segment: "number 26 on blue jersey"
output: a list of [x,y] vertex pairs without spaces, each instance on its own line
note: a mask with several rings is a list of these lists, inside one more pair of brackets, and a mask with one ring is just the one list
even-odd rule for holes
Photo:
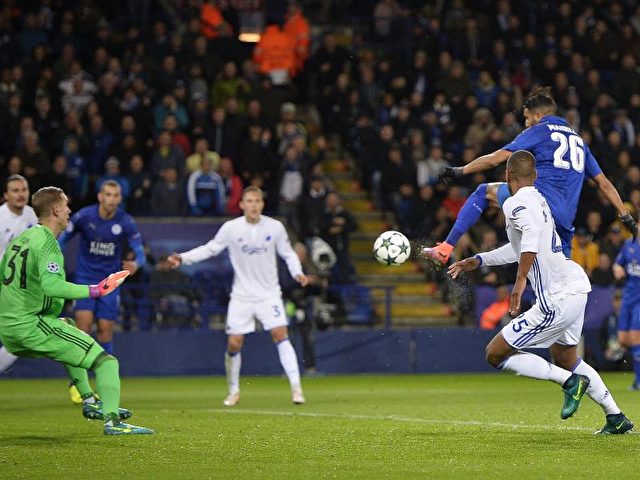
[[[581,137],[574,135],[568,135],[558,132],[552,132],[550,138],[554,141],[559,143],[553,154],[554,160],[553,164],[556,168],[567,169],[573,168],[576,172],[580,173],[584,171],[585,165],[585,157],[584,142]],[[569,161],[565,157],[568,151],[569,157]]]

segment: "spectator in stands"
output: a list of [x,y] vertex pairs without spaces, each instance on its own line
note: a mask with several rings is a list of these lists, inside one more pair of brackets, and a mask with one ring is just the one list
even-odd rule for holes
[[613,262],[625,241],[622,228],[618,224],[614,224],[609,227],[608,232],[602,243],[600,248],[600,252],[608,255],[611,262]]
[[224,214],[229,215],[239,215],[242,211],[239,204],[244,186],[240,177],[235,173],[232,160],[228,157],[223,157],[220,161],[218,172],[224,184],[225,198],[225,205]]
[[321,223],[325,206],[325,201],[328,191],[326,184],[320,176],[312,176],[309,182],[309,186],[302,198],[300,211],[301,219],[300,223],[304,226],[303,237],[311,237],[320,235]]
[[587,230],[583,227],[579,227],[575,232],[572,242],[571,259],[583,267],[588,276],[590,275],[594,268],[598,267],[599,257],[599,248],[597,244],[593,242]]
[[336,192],[330,192],[325,199],[325,208],[320,229],[321,237],[329,244],[336,255],[337,259],[336,263],[332,270],[330,280],[331,284],[346,284],[355,282],[356,271],[351,259],[349,243],[349,234],[357,229],[357,223],[354,217],[343,207],[341,198]]
[[120,161],[115,157],[111,156],[107,160],[104,165],[105,174],[97,180],[95,187],[96,191],[100,191],[100,188],[103,183],[108,180],[112,180],[116,182],[120,185],[122,198],[123,202],[127,202],[129,200],[131,193],[131,186],[127,177],[121,174]]
[[177,146],[181,149],[184,156],[187,157],[192,154],[192,146],[190,138],[184,133],[180,130],[178,124],[177,120],[175,116],[170,114],[165,117],[163,125],[163,130],[170,132],[172,139],[172,143]]
[[303,177],[301,158],[298,148],[291,143],[285,150],[280,169],[279,200],[279,215],[282,216],[293,231],[299,234],[301,230],[299,218],[299,208],[302,196],[305,181]]
[[154,215],[173,216],[177,216],[184,215],[186,208],[186,198],[184,184],[178,175],[177,168],[170,166],[160,170],[160,177],[154,184],[152,189],[150,201],[151,211]]
[[202,4],[200,16],[201,28],[201,33],[209,40],[213,40],[218,38],[221,36],[228,36],[232,34],[232,30],[230,25],[224,18],[221,10],[216,0],[205,0]]
[[85,159],[79,154],[79,144],[76,136],[68,136],[64,142],[63,151],[66,161],[67,174],[72,182],[72,189],[69,191],[65,190],[65,192],[70,192],[72,197],[76,202],[86,198],[88,191],[88,173]]
[[151,158],[150,172],[155,175],[160,175],[162,171],[172,167],[177,172],[178,176],[181,176],[185,168],[185,161],[183,153],[181,149],[172,143],[171,133],[167,131],[162,131],[158,137],[158,145]]
[[[54,159],[51,166],[51,171],[47,177],[47,184],[53,186],[60,188],[65,192],[72,192],[72,181],[67,174],[67,165],[65,156],[62,154],[57,154]],[[69,202],[72,206],[74,203],[74,197],[69,198]]]
[[285,24],[283,28],[284,32],[294,38],[295,52],[295,72],[300,73],[303,69],[305,63],[309,56],[311,39],[310,38],[310,27],[308,22],[304,15],[302,8],[296,0],[289,1]]
[[491,304],[482,312],[479,323],[479,329],[492,330],[502,326],[503,323],[507,323],[510,319],[509,312],[509,307],[510,293],[508,287],[503,285],[496,288],[496,301]]
[[195,143],[195,150],[186,160],[186,169],[187,173],[192,173],[200,169],[203,161],[205,158],[209,160],[213,171],[218,171],[220,162],[220,155],[216,152],[209,150],[209,144],[206,138],[198,138]]
[[213,84],[211,91],[211,97],[213,108],[218,108],[223,107],[228,99],[233,98],[237,99],[239,111],[244,112],[246,108],[246,103],[251,93],[251,87],[243,78],[238,76],[238,71],[236,63],[229,61],[224,64],[222,72],[218,76]]
[[223,215],[225,208],[225,192],[223,180],[218,173],[213,170],[212,162],[208,158],[204,158],[199,169],[189,175],[187,186],[187,198],[191,214],[196,216],[211,215]]
[[612,268],[612,262],[609,256],[605,253],[600,253],[598,257],[598,266],[592,270],[590,278],[593,285],[603,286],[607,286],[615,284],[615,280]]
[[212,113],[212,121],[205,133],[210,148],[222,156],[229,156],[234,159],[236,152],[236,145],[238,132],[234,131],[232,126],[227,120],[227,115],[224,108],[220,107],[214,109]]
[[146,215],[150,213],[150,201],[153,178],[151,174],[144,169],[144,161],[141,155],[137,154],[131,158],[129,165],[129,172],[126,177],[130,185],[131,191],[131,195],[129,199],[127,210],[132,216],[142,215]]
[[280,25],[273,20],[269,20],[253,53],[253,59],[257,66],[259,72],[269,76],[273,84],[277,86],[288,84],[296,72],[296,48],[295,39],[283,31]]
[[22,161],[24,171],[24,175],[27,179],[30,186],[31,190],[36,191],[43,185],[50,170],[49,158],[47,154],[42,148],[39,142],[38,134],[35,131],[31,130],[24,133],[24,145],[17,151],[17,155]]
[[97,113],[89,118],[90,126],[88,136],[88,141],[91,146],[87,156],[87,166],[89,174],[95,179],[99,174],[103,173],[103,167],[114,139],[112,134],[105,128],[102,116]]
[[181,270],[173,269],[167,261],[168,255],[158,257],[158,261],[149,276],[149,282],[151,286],[151,296],[155,310],[155,319],[157,326],[178,326],[189,327],[193,326],[195,318],[194,312],[198,305],[197,291],[193,286],[190,277]]

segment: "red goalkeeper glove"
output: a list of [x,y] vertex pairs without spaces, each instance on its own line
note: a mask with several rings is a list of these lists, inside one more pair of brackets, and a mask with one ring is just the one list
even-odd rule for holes
[[95,285],[90,285],[89,288],[90,298],[95,298],[109,294],[123,283],[126,278],[130,273],[128,270],[124,270],[114,273],[110,274],[107,278],[103,279],[99,284]]

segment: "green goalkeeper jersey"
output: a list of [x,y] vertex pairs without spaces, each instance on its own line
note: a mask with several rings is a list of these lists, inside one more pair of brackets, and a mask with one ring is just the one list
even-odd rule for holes
[[0,272],[2,279],[0,286],[0,330],[22,328],[31,328],[38,320],[40,316],[56,317],[61,313],[65,299],[74,299],[87,298],[89,294],[88,286],[70,283],[65,280],[64,259],[56,239],[51,230],[41,225],[36,225],[25,231],[8,245],[0,265]]

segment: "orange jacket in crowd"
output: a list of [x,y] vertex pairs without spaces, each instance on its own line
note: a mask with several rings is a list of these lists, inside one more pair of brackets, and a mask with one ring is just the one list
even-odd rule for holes
[[303,16],[302,11],[298,10],[298,11],[289,16],[284,26],[284,31],[294,38],[296,58],[296,70],[299,72],[303,68],[305,61],[309,58],[310,42],[310,28],[308,22]]
[[275,70],[286,70],[290,76],[294,76],[296,67],[295,44],[293,38],[282,30],[278,25],[271,24],[267,26],[253,52],[253,59],[257,66],[260,73],[267,74]]
[[222,30],[230,28],[226,21],[225,21],[221,11],[217,6],[205,1],[202,5],[200,18],[201,24],[201,34],[210,40],[217,38],[220,36]]
[[484,310],[480,318],[479,327],[483,329],[491,330],[496,328],[500,324],[500,320],[508,313],[510,296],[508,295],[501,300],[497,300]]

